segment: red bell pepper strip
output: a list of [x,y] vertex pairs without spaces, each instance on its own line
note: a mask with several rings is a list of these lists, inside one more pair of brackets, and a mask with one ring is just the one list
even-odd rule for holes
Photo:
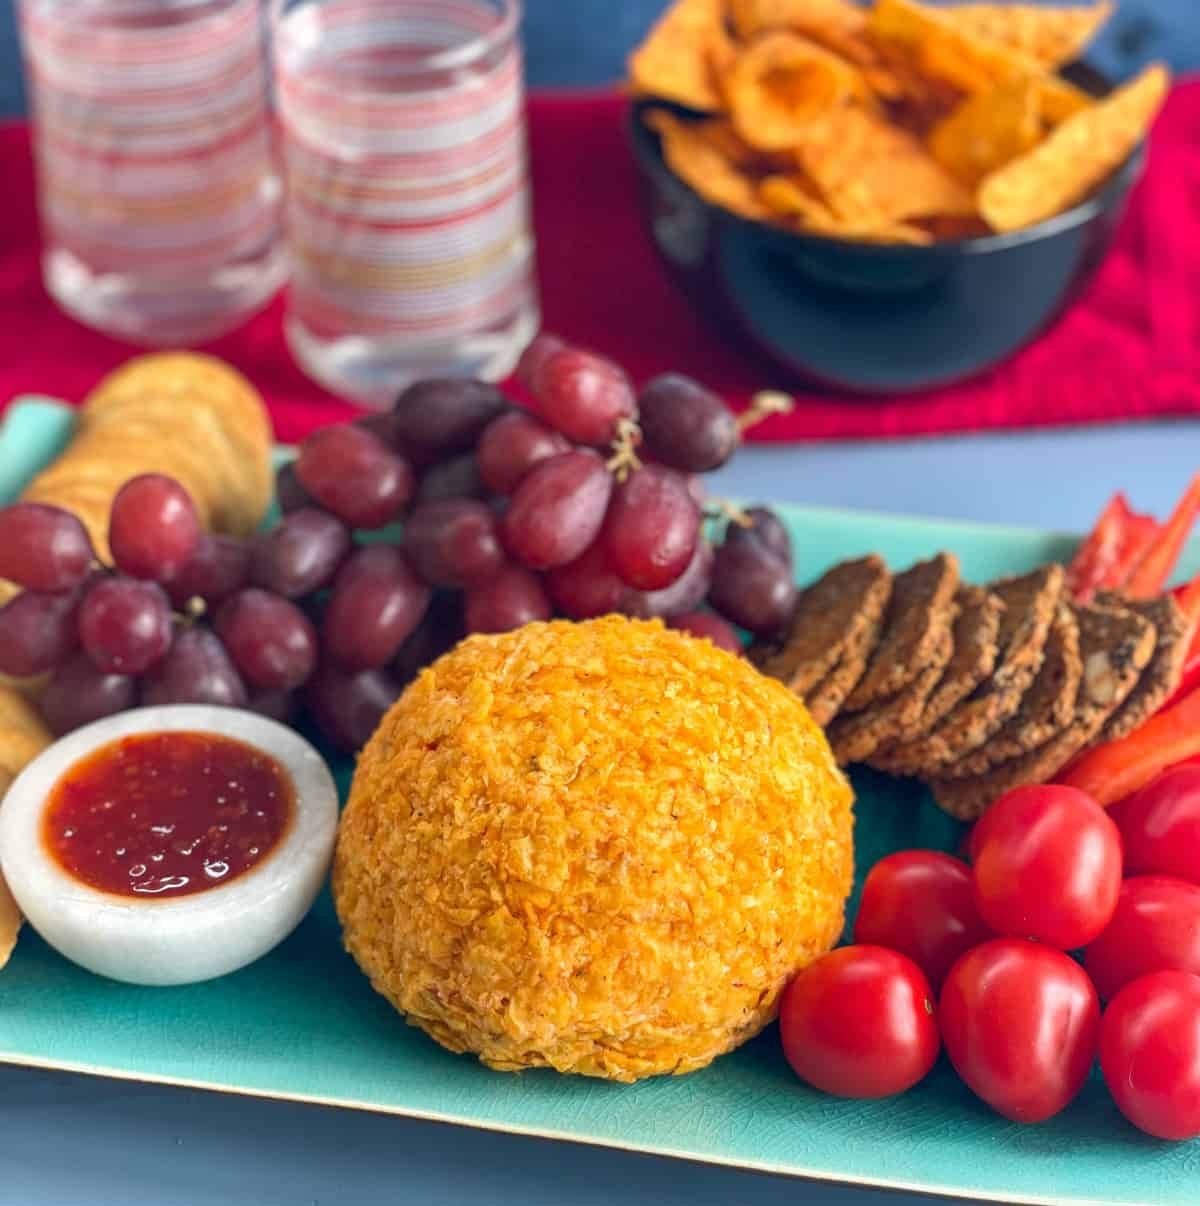
[[1197,577],[1172,589],[1170,593],[1174,598],[1190,621],[1195,625],[1200,622],[1200,574]]
[[1100,584],[1100,589],[1113,590],[1121,588],[1144,558],[1160,534],[1161,527],[1153,517],[1129,511],[1124,517],[1123,540],[1112,569]]
[[1172,573],[1200,512],[1200,475],[1196,475],[1155,540],[1123,586],[1127,593],[1133,598],[1149,598],[1161,593]]
[[1114,569],[1124,543],[1127,517],[1132,513],[1123,495],[1118,493],[1111,498],[1092,530],[1082,543],[1067,568],[1066,575],[1067,588],[1072,596],[1082,602],[1091,598]]
[[1200,754],[1200,691],[1192,691],[1176,704],[1161,711],[1127,737],[1101,745],[1083,754],[1070,765],[1058,781],[1084,791],[1106,808],[1146,785],[1165,769]]

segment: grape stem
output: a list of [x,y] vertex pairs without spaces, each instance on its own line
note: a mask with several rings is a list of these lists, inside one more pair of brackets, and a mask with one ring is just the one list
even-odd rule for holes
[[772,415],[789,413],[796,407],[795,399],[782,391],[766,390],[755,394],[748,409],[737,418],[738,429],[743,433]]
[[635,450],[642,440],[641,429],[635,420],[628,418],[621,418],[617,425],[617,434],[612,446],[612,454],[606,463],[606,467],[614,476],[618,483],[623,483],[631,473],[640,470],[643,466]]
[[712,498],[713,509],[704,511],[706,519],[714,520],[723,518],[739,527],[747,529],[754,527],[753,521],[747,514],[729,500],[718,498]]

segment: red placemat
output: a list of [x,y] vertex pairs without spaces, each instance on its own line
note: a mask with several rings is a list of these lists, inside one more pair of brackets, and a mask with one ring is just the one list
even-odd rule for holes
[[[1049,335],[1001,368],[966,385],[888,401],[804,393],[795,412],[756,427],[755,437],[774,440],[886,437],[1200,413],[1200,80],[1176,88],[1155,130],[1148,174],[1137,192],[1117,245],[1086,297]],[[534,95],[528,107],[545,326],[615,357],[638,379],[675,368],[691,372],[738,404],[758,389],[775,385],[770,369],[723,342],[676,289],[655,255],[638,208],[634,165],[625,143],[623,98],[595,93]],[[0,343],[0,404],[19,392],[39,392],[77,400],[106,372],[131,354],[128,346],[89,332],[55,310],[41,286],[28,132],[20,124],[0,127]],[[279,302],[251,323],[209,348],[244,370],[268,398],[280,438],[290,439],[351,410],[302,377],[289,358],[281,334]]]

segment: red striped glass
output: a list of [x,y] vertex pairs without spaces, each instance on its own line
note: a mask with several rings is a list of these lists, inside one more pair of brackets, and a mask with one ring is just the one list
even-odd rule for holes
[[147,344],[187,344],[212,338],[239,325],[279,290],[287,271],[281,236],[281,193],[270,113],[261,0],[20,0],[21,28],[33,123],[46,286],[63,307],[82,321],[111,334]]
[[375,406],[387,405],[405,384],[420,377],[468,374],[495,380],[507,374],[537,327],[538,312],[529,211],[518,6],[516,0],[274,0],[273,29],[277,105],[282,127],[287,195],[286,232],[292,272],[287,322],[288,343],[305,371],[335,392]]

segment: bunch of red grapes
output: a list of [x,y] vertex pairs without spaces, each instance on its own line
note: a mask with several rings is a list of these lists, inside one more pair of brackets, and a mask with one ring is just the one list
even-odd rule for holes
[[795,601],[790,540],[780,519],[764,507],[732,515],[716,548],[707,539],[703,474],[724,465],[739,446],[744,426],[715,394],[681,374],[660,375],[637,392],[623,370],[604,357],[543,334],[525,353],[517,374],[536,402],[537,413],[513,405],[496,387],[473,380],[430,380],[408,387],[391,412],[316,431],[278,476],[281,522],[252,541],[204,534],[192,501],[176,481],[154,474],[129,481],[113,503],[109,536],[113,567],[99,565],[83,525],[67,511],[25,502],[0,511],[0,575],[26,588],[0,610],[0,672],[19,677],[51,675],[41,706],[56,734],[140,704],[201,703],[248,708],[290,722],[303,705],[330,742],[349,751],[360,748],[409,679],[468,632],[499,632],[557,615],[581,619],[614,612],[655,617],[740,652],[739,628],[769,638],[785,625]]

